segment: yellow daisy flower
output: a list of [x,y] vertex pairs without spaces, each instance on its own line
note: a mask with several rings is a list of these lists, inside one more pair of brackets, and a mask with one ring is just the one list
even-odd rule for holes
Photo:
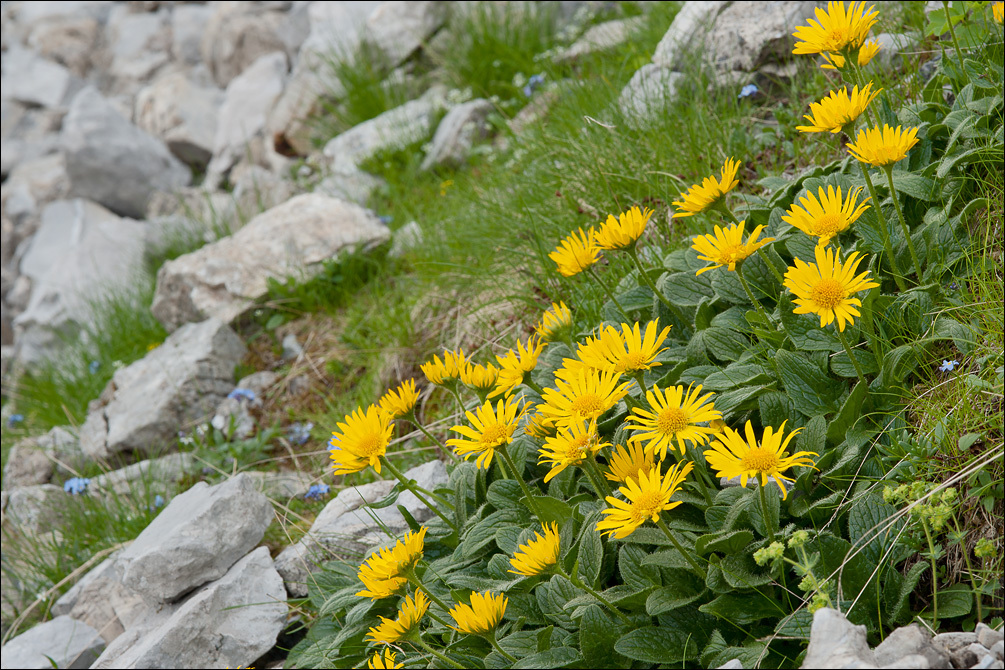
[[529,415],[525,424],[524,429],[525,434],[540,439],[544,439],[552,436],[556,434],[556,428],[551,421],[539,412],[536,411]]
[[704,444],[708,441],[708,435],[713,434],[713,429],[696,424],[721,419],[721,414],[709,400],[714,394],[710,392],[700,397],[702,386],[684,388],[680,385],[661,391],[655,384],[651,391],[646,391],[646,399],[652,411],[636,407],[625,428],[635,433],[629,438],[629,442],[646,442],[645,452],[655,455],[658,451],[660,460],[664,459],[668,448],[672,450],[674,439],[681,454],[685,454],[685,443],[689,442],[693,445]]
[[340,422],[336,424],[342,432],[333,432],[329,443],[331,460],[335,475],[359,472],[369,465],[373,466],[378,474],[381,470],[380,458],[385,454],[392,435],[393,425],[390,415],[372,404],[364,413],[359,407],[350,415],[346,415],[344,423]]
[[688,461],[671,467],[664,477],[661,473],[659,465],[648,473],[639,473],[637,479],[630,476],[619,490],[625,500],[610,495],[606,500],[612,507],[601,511],[608,516],[596,525],[596,531],[604,532],[617,539],[622,539],[628,536],[648,519],[656,523],[662,512],[670,510],[680,505],[681,501],[671,502],[672,496],[679,491],[681,485],[694,466],[693,462]]
[[666,348],[659,348],[669,334],[670,326],[659,329],[658,319],[648,323],[643,337],[638,321],[632,326],[622,322],[620,333],[616,328],[609,326],[602,329],[596,343],[580,348],[580,358],[584,363],[593,368],[603,370],[612,370],[629,374],[662,365],[653,359]]
[[526,347],[521,342],[517,341],[517,352],[511,349],[503,356],[496,356],[500,368],[494,391],[488,396],[491,398],[510,393],[521,384],[535,368],[539,357],[544,347],[544,342],[535,336],[531,336],[528,340]]
[[695,184],[685,193],[681,195],[681,201],[676,201],[672,203],[679,210],[673,214],[673,218],[685,217],[700,213],[712,208],[730,191],[738,185],[736,177],[740,164],[732,158],[728,158],[723,165],[719,181],[714,176],[706,177],[700,185]]
[[457,455],[463,456],[466,461],[471,454],[477,454],[476,467],[489,469],[496,448],[503,447],[512,442],[514,433],[522,416],[521,402],[511,397],[504,400],[499,400],[494,410],[490,401],[476,409],[476,413],[466,411],[466,416],[473,427],[457,425],[450,429],[469,439],[453,438],[447,440],[447,445],[453,447]]
[[818,54],[828,52],[833,53],[842,52],[847,48],[856,49],[865,41],[871,28],[878,21],[878,13],[872,5],[867,10],[864,2],[852,2],[846,10],[843,2],[829,0],[826,12],[819,8],[815,9],[816,20],[808,19],[808,26],[799,26],[793,34],[798,40],[793,50],[793,54]]
[[654,211],[648,208],[641,210],[636,205],[626,212],[620,214],[617,219],[611,214],[596,233],[596,242],[601,249],[614,250],[628,248],[635,244],[644,231]]
[[556,263],[559,273],[566,277],[571,277],[586,269],[598,261],[600,257],[600,247],[596,244],[595,231],[591,229],[586,233],[581,228],[572,233],[561,242],[556,250],[550,253],[549,257]]
[[860,217],[868,207],[869,196],[859,204],[858,199],[862,191],[861,187],[852,190],[848,195],[847,200],[843,200],[841,187],[828,186],[826,194],[822,186],[818,190],[818,198],[807,190],[806,196],[799,199],[801,206],[792,203],[786,215],[782,215],[782,220],[810,236],[819,237],[818,245],[825,245],[834,237],[845,230]]
[[849,96],[847,89],[842,88],[837,91],[832,91],[820,101],[810,104],[810,114],[803,116],[811,125],[801,126],[795,126],[797,131],[809,133],[818,132],[830,132],[836,134],[855,121],[865,110],[882,89],[871,91],[872,82],[870,82],[860,91],[856,85]]
[[874,128],[860,129],[857,134],[856,141],[847,145],[849,153],[860,161],[878,167],[885,167],[890,166],[906,157],[907,153],[918,141],[917,136],[918,128],[911,128],[905,131],[900,125],[895,129],[885,124],[883,129]]
[[370,628],[366,637],[367,641],[382,643],[390,645],[407,638],[414,632],[429,606],[429,602],[423,591],[417,591],[413,597],[406,597],[400,608],[396,619],[390,619],[380,616],[381,622],[378,626]]
[[854,324],[854,317],[861,315],[855,306],[861,306],[860,300],[852,296],[856,293],[879,286],[878,282],[870,281],[868,271],[855,275],[858,265],[865,257],[853,251],[843,264],[840,259],[840,250],[816,246],[815,251],[816,264],[808,264],[799,259],[794,259],[795,267],[789,267],[785,274],[784,286],[796,296],[794,314],[819,314],[821,328],[837,320],[838,330],[843,332],[846,323]]
[[[866,66],[878,53],[882,48],[880,44],[874,40],[867,40],[859,49],[857,58],[857,62],[860,67]],[[833,70],[843,68],[846,61],[843,55],[836,53],[822,53],[825,62],[819,66],[823,69]]]
[[724,431],[703,455],[719,477],[733,478],[739,476],[741,486],[746,486],[747,479],[760,477],[760,486],[767,486],[769,476],[773,478],[781,490],[783,498],[787,497],[787,492],[782,480],[795,481],[781,473],[794,466],[814,466],[809,456],[818,456],[816,452],[799,451],[788,457],[785,451],[791,439],[803,429],[793,430],[783,441],[784,421],[776,433],[771,426],[765,428],[759,445],[749,420],[745,425],[746,440],[735,430],[725,426]]
[[765,226],[760,225],[755,228],[746,242],[743,241],[745,226],[745,220],[724,229],[718,225],[714,226],[714,234],[708,234],[694,237],[692,248],[698,252],[698,258],[713,263],[713,265],[697,270],[696,276],[704,272],[724,266],[730,271],[735,271],[736,264],[744,260],[756,252],[760,248],[774,241],[774,238],[757,239]]
[[594,420],[577,422],[559,429],[555,436],[546,438],[545,445],[539,449],[539,463],[548,463],[553,466],[544,478],[545,484],[570,465],[579,465],[592,454],[596,453],[611,443],[602,442],[596,430],[596,424]]
[[571,312],[564,302],[559,303],[552,303],[551,307],[543,313],[542,318],[535,330],[543,342],[549,342],[555,340],[557,335],[572,325],[572,316]]
[[632,381],[619,384],[622,374],[611,371],[581,370],[564,378],[556,378],[555,384],[556,388],[544,388],[543,402],[537,410],[559,427],[568,426],[579,422],[594,420],[619,402],[627,394]]
[[1001,24],[1005,21],[1005,2],[992,2],[992,9],[993,17],[995,21]]
[[504,594],[494,595],[489,591],[482,594],[476,593],[471,593],[471,605],[460,603],[449,611],[457,626],[451,626],[460,633],[480,635],[492,632],[502,619],[505,612],[508,601]]
[[456,352],[444,349],[442,362],[435,354],[433,360],[419,366],[430,383],[442,386],[448,386],[454,383],[460,378],[461,372],[467,362],[463,350]]
[[652,455],[640,442],[629,442],[625,445],[618,445],[614,450],[609,460],[608,469],[604,474],[607,480],[625,483],[630,478],[639,479],[640,473],[647,474],[657,465]]
[[418,533],[408,532],[402,540],[398,540],[393,548],[382,548],[373,554],[362,564],[358,573],[358,577],[366,588],[355,595],[375,600],[397,594],[407,581],[404,575],[421,557],[424,549],[424,537],[427,529],[423,525]]
[[415,381],[410,379],[400,384],[396,390],[388,390],[379,400],[378,405],[385,413],[392,417],[396,418],[410,414],[413,410],[417,402],[419,394],[416,388]]
[[519,545],[519,549],[510,560],[513,569],[508,572],[530,577],[541,574],[557,563],[559,557],[560,543],[559,531],[556,521],[544,526],[544,535],[535,532],[535,537],[523,545]]
[[368,662],[368,667],[371,670],[390,670],[404,667],[403,663],[396,663],[396,654],[391,651],[389,647],[385,647],[383,658],[378,650]]
[[460,375],[461,382],[473,389],[480,394],[488,393],[496,384],[499,376],[499,369],[490,363],[484,366],[468,362],[462,369]]

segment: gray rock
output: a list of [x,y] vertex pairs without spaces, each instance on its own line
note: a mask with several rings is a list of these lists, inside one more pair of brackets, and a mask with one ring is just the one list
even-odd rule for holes
[[692,53],[692,43],[696,48],[698,40],[703,39],[715,18],[729,3],[717,0],[690,0],[683,5],[654,51],[652,63],[669,68],[676,68],[682,64],[682,59]]
[[647,19],[643,16],[625,18],[604,22],[593,26],[569,47],[558,52],[554,58],[555,62],[560,64],[572,62],[585,56],[609,50],[627,41],[635,30],[642,26]]
[[172,57],[177,61],[192,65],[202,62],[200,48],[202,36],[208,22],[214,11],[214,7],[186,3],[175,6],[171,14],[172,41],[171,50]]
[[989,648],[990,653],[994,656],[1000,661],[1005,660],[1005,642],[1004,643],[1001,639]]
[[67,494],[59,487],[47,484],[23,487],[3,492],[7,497],[3,512],[4,522],[10,524],[25,533],[32,534],[51,530],[61,523],[61,510]]
[[257,372],[247,376],[238,381],[237,387],[251,390],[255,393],[259,400],[264,393],[279,380],[279,375],[274,372],[265,370]]
[[366,205],[374,192],[386,184],[386,180],[361,170],[351,163],[333,166],[315,188],[315,192],[362,205]]
[[227,2],[218,4],[205,26],[202,36],[201,47],[202,60],[208,67],[218,85],[227,88],[231,82],[264,56],[276,52],[285,52],[285,45],[277,32],[283,21],[283,16],[280,12],[270,11],[265,7],[250,3]]
[[75,619],[86,623],[98,631],[105,643],[109,644],[129,629],[134,627],[156,611],[156,605],[152,605],[139,595],[122,584],[117,572],[104,577],[96,577],[83,586],[78,594],[70,615]]
[[979,661],[971,667],[971,670],[985,670],[993,668],[1001,668],[1005,667],[1001,660],[997,660],[993,655],[987,654]]
[[315,478],[300,472],[250,472],[246,474],[253,479],[256,488],[268,497],[284,503],[294,497],[301,496],[307,492],[311,484],[315,483]]
[[285,361],[291,361],[296,359],[303,354],[303,348],[298,341],[296,335],[293,333],[289,333],[282,339],[282,359]]
[[140,91],[136,99],[134,116],[139,127],[165,142],[169,150],[177,157],[189,165],[205,166],[212,156],[217,128],[217,118],[223,99],[223,92],[214,87],[202,87],[192,82],[185,74],[178,72],[160,77],[156,82]]
[[214,318],[180,328],[142,359],[116,372],[99,401],[93,402],[81,431],[81,448],[94,459],[105,459],[114,454],[149,454],[175,445],[178,427],[204,419],[233,388],[233,370],[246,352],[246,346],[227,325]]
[[2,647],[2,668],[43,669],[54,667],[80,669],[89,668],[106,647],[97,631],[88,625],[64,615],[42,623],[15,637]]
[[393,67],[404,61],[424,43],[444,23],[447,13],[447,3],[427,0],[415,1],[399,1],[384,1],[368,18],[366,23],[367,33],[365,40],[374,46],[383,57],[386,65]]
[[976,626],[974,631],[977,637],[977,642],[990,650],[997,644],[1005,640],[1005,634],[1003,631],[994,629],[979,621]]
[[3,98],[28,104],[51,108],[57,107],[64,103],[67,96],[72,90],[72,75],[66,68],[56,63],[41,58],[31,51],[20,48],[5,51],[2,61]]
[[780,2],[758,1],[754,2],[733,3],[718,13],[706,40],[707,50],[703,54],[704,59],[715,67],[717,73],[728,73],[734,71],[753,72],[769,62],[778,63],[792,60],[793,28],[812,16],[817,3],[810,1],[796,1]]
[[882,33],[875,36],[875,40],[881,47],[881,51],[877,54],[878,64],[883,67],[890,67],[895,66],[900,59],[902,52],[909,50],[915,47],[921,39],[921,34],[911,32],[909,33]]
[[245,148],[249,141],[264,130],[269,113],[281,94],[285,84],[287,69],[286,55],[279,50],[261,56],[244,71],[229,82],[217,121],[217,130],[213,144],[213,158],[209,165],[207,179],[210,183],[214,183],[227,173],[245,155]]
[[274,568],[267,547],[259,547],[233,565],[222,578],[207,585],[176,606],[169,608],[122,635],[112,643],[91,668],[140,668],[163,667],[186,668],[221,667],[247,667],[272,648],[286,621],[287,607],[281,578]]
[[274,515],[271,504],[255,487],[250,478],[239,475],[223,483],[212,487],[201,481],[187,491],[175,497],[155,519],[117,559],[116,569],[121,571],[123,584],[139,594],[164,602],[173,601],[195,588],[224,575],[237,560],[259,543]]
[[395,258],[400,257],[409,251],[418,247],[422,244],[424,238],[421,226],[416,221],[411,221],[395,231],[391,247],[388,253],[388,257]]
[[24,161],[12,170],[2,189],[3,213],[18,226],[19,240],[25,239],[33,233],[30,229],[32,223],[25,220],[30,217],[37,217],[43,207],[53,201],[64,198],[69,194],[69,188],[65,160],[61,154],[56,153]]
[[13,100],[3,99],[0,103],[2,118],[2,130],[0,134],[3,150],[0,154],[0,174],[7,175],[20,163],[56,152],[60,146],[60,137],[58,133],[65,111],[61,109],[31,108]]
[[850,623],[842,613],[830,608],[822,608],[814,614],[809,643],[801,668],[877,668],[876,659],[866,640],[866,626],[857,626]]
[[456,106],[449,111],[439,124],[431,142],[430,147],[421,165],[421,169],[426,170],[439,165],[457,166],[465,161],[475,141],[488,135],[487,116],[495,109],[489,101],[482,99],[476,99]]
[[[434,515],[409,492],[401,493],[395,506],[376,510],[363,509],[365,503],[375,502],[386,496],[394,485],[392,481],[381,481],[341,491],[321,512],[304,538],[283,550],[276,559],[276,568],[283,577],[290,597],[302,597],[306,595],[311,573],[316,571],[322,562],[343,556],[360,555],[372,546],[386,542],[388,537],[380,528],[383,523],[394,537],[408,531],[407,523],[396,506],[403,505],[420,524]],[[447,482],[446,470],[442,462],[435,460],[407,471],[404,476],[416,480],[419,486],[431,491]]]
[[19,487],[47,484],[53,475],[54,467],[53,461],[46,452],[39,444],[37,438],[26,438],[16,443],[11,449],[8,455],[7,462],[3,470],[3,489],[8,490]]
[[876,662],[881,665],[892,665],[897,663],[906,656],[915,655],[923,656],[929,664],[925,667],[940,668],[946,667],[949,661],[949,655],[940,647],[933,644],[931,634],[916,624],[897,628],[885,638],[874,650]]
[[97,579],[117,579],[118,575],[114,568],[114,563],[121,550],[117,550],[95,567],[88,572],[54,603],[51,609],[51,613],[56,616],[69,614],[78,601],[81,593],[86,586]]
[[982,645],[975,642],[954,651],[950,653],[953,668],[970,668],[978,663],[986,656],[990,656],[990,651]]
[[73,193],[88,197],[125,216],[142,217],[152,194],[156,191],[170,191],[188,184],[191,178],[189,170],[171,154],[163,143],[130,123],[93,88],[87,87],[74,98],[63,125],[62,142]]
[[684,75],[667,67],[655,64],[647,64],[637,70],[627,85],[623,88],[618,100],[619,108],[629,124],[636,128],[643,127],[652,121],[655,116],[663,114],[670,103],[676,98],[678,86]]
[[31,26],[26,42],[34,52],[67,68],[76,76],[84,76],[91,64],[91,56],[99,34],[100,26],[97,20],[88,16],[56,16],[40,20]]
[[947,653],[951,654],[972,644],[977,642],[977,637],[976,633],[970,632],[951,632],[947,633],[941,633],[933,636],[932,643],[944,649]]
[[118,497],[135,495],[144,496],[154,489],[160,490],[170,488],[170,484],[177,484],[189,473],[197,469],[194,457],[189,453],[177,453],[154,459],[149,459],[91,478],[89,492],[95,495],[107,495]]
[[290,199],[294,194],[294,184],[277,174],[260,166],[241,163],[231,172],[230,181],[234,185],[233,196],[238,217],[247,220]]
[[170,331],[184,323],[204,318],[207,314],[229,322],[249,308],[267,292],[266,280],[270,277],[281,278],[295,274],[309,276],[320,267],[320,263],[333,257],[347,246],[364,246],[383,242],[390,236],[387,228],[370,212],[356,205],[317,194],[302,194],[256,217],[234,235],[168,262],[159,270],[152,312]]
[[551,107],[558,99],[558,92],[553,89],[547,89],[537,95],[506,124],[517,137],[522,134],[525,129],[537,123],[546,117]]
[[718,667],[718,670],[743,670],[743,665],[739,659],[733,659]]
[[939,668],[943,666],[932,666],[927,657],[916,654],[912,654],[898,659],[892,663],[880,666],[881,668],[885,669],[889,668],[890,670],[899,669],[926,670],[933,667]]
[[118,5],[112,10],[105,33],[108,42],[111,61],[107,72],[116,80],[114,88],[116,92],[132,93],[141,82],[148,80],[170,60],[171,38],[168,12],[154,12],[132,13],[125,5]]

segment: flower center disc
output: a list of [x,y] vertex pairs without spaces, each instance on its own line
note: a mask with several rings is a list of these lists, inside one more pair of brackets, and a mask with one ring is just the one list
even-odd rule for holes
[[833,279],[823,279],[812,288],[811,294],[811,298],[815,304],[824,309],[833,309],[841,303],[845,297],[845,291],[840,281]]
[[381,436],[378,434],[371,434],[361,437],[358,442],[357,446],[360,452],[367,455],[371,455],[379,451],[381,444]]
[[818,236],[832,235],[839,231],[843,228],[843,219],[840,215],[833,213],[826,213],[818,218],[816,224],[815,231]]
[[507,426],[497,423],[486,426],[482,432],[481,442],[488,446],[494,446],[501,443],[508,437],[509,433]]
[[565,457],[571,461],[581,461],[584,457],[592,435],[587,434],[576,438],[568,443]]
[[664,502],[661,491],[645,491],[634,502],[632,506],[632,518],[633,522],[641,522],[646,520],[659,513],[662,509]]
[[722,261],[725,263],[730,263],[746,259],[748,255],[746,246],[742,244],[737,244],[724,248],[722,252]]
[[742,465],[745,470],[754,470],[760,472],[770,472],[776,468],[778,463],[778,459],[777,455],[760,447],[749,450],[742,460]]
[[662,433],[669,435],[675,435],[687,428],[689,424],[687,416],[683,410],[679,408],[666,408],[659,413],[657,420],[657,426]]
[[603,410],[603,406],[599,397],[595,394],[591,393],[587,393],[576,398],[571,404],[571,408],[574,412],[586,417],[590,417],[591,415],[598,414]]
[[631,372],[646,368],[647,366],[647,357],[642,352],[633,352],[628,354],[623,358],[621,363],[618,367],[621,372]]

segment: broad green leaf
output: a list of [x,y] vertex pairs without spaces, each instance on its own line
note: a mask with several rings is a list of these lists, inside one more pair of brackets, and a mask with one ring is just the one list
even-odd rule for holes
[[623,583],[636,588],[644,588],[652,585],[660,586],[661,582],[658,568],[650,565],[645,565],[641,562],[647,556],[648,552],[637,545],[627,544],[621,547],[619,551],[618,566]]
[[855,547],[864,546],[862,554],[872,565],[877,565],[888,548],[895,542],[905,524],[902,519],[892,523],[888,521],[898,510],[884,501],[880,496],[873,492],[858,498],[850,509],[848,519],[848,536]]
[[840,391],[840,386],[821,374],[818,368],[811,363],[802,355],[784,350],[778,350],[775,358],[784,388],[797,410],[810,417],[835,411],[834,400]]
[[747,530],[739,530],[723,533],[712,533],[700,536],[695,542],[695,551],[700,557],[715,552],[727,554],[738,553],[754,540],[754,534]]
[[732,626],[747,626],[768,617],[778,617],[788,614],[784,605],[781,601],[776,601],[766,596],[754,592],[747,594],[723,594],[711,602],[701,606],[699,610],[722,619]]
[[845,400],[840,410],[827,427],[827,441],[833,444],[838,444],[842,442],[848,429],[861,419],[861,411],[864,401],[868,394],[868,386],[858,382]]
[[711,326],[704,330],[704,338],[707,351],[720,360],[729,361],[736,361],[751,344],[746,337],[734,330],[717,326]]
[[694,271],[662,275],[656,286],[672,304],[684,306],[697,306],[705,298],[709,298],[713,296],[710,279],[706,275],[695,276]]
[[546,629],[541,629],[537,630],[521,630],[506,636],[498,639],[498,643],[504,650],[518,658],[529,656],[538,652],[538,638],[539,632]]
[[[543,517],[539,520],[543,523],[556,522],[561,526],[572,517],[573,510],[568,503],[550,496],[534,496],[534,502]],[[534,511],[526,497],[522,497],[521,501],[529,510]]]
[[957,584],[939,590],[937,595],[938,615],[940,620],[965,616],[971,612],[974,601],[973,591],[971,585]]
[[[831,357],[830,361],[831,365],[831,370],[837,375],[844,378],[855,378],[859,374],[846,352],[842,351]],[[872,353],[861,349],[852,349],[856,359],[864,375],[870,375],[878,372],[878,368],[875,357]]]
[[626,311],[631,311],[648,310],[652,308],[654,297],[653,293],[648,287],[642,286],[637,286],[617,296],[619,302]]
[[757,398],[769,388],[762,386],[748,386],[720,393],[714,398],[715,408],[721,412],[724,416],[733,415],[738,412],[754,409],[757,405]]
[[917,583],[930,566],[925,560],[914,564],[903,577],[895,570],[889,572],[885,585],[886,620],[887,626],[893,626],[905,620],[910,614],[908,606],[909,597],[914,593]]
[[510,479],[501,479],[493,482],[489,486],[486,494],[486,498],[489,503],[498,510],[513,508],[519,508],[520,500],[523,496],[521,488],[517,481]]
[[581,659],[578,651],[569,647],[554,647],[519,660],[510,667],[515,668],[563,668]]
[[819,455],[823,453],[825,449],[827,427],[827,423],[823,416],[818,415],[812,418],[806,425],[803,430],[795,439],[795,450],[800,451],[808,451],[813,452]]
[[687,369],[682,373],[678,382],[679,384],[684,385],[698,383],[702,383],[707,376],[719,371],[718,366],[708,365],[698,365]]
[[619,622],[597,605],[587,607],[580,622],[580,649],[584,658],[595,668],[630,668],[631,660],[615,651],[615,645],[623,633],[623,629]]
[[793,304],[789,295],[785,293],[779,298],[779,310],[785,331],[797,349],[808,351],[827,351],[832,352],[843,351],[843,346],[838,338],[825,329],[820,327],[819,317],[812,315],[794,314],[793,309]]
[[778,636],[800,638],[809,641],[812,624],[813,616],[807,609],[800,609],[781,620],[774,630]]
[[758,397],[758,405],[762,426],[780,426],[783,421],[788,421],[790,427],[794,428],[792,419],[796,413],[792,400],[785,394],[779,391],[766,391]]
[[580,576],[587,584],[593,586],[599,576],[603,561],[604,552],[600,533],[595,531],[596,517],[591,517],[584,525],[584,530],[580,535],[578,557],[578,564]]
[[663,627],[651,626],[637,629],[626,634],[617,641],[615,648],[617,652],[631,659],[648,663],[664,665],[676,664],[696,658],[699,651],[698,646],[690,637],[682,632]]
[[708,375],[704,381],[704,390],[720,392],[743,386],[764,384],[770,381],[773,377],[772,373],[765,366],[755,363],[743,363],[739,362],[731,364],[722,370]]
[[918,174],[900,170],[894,170],[892,174],[894,185],[898,192],[908,195],[919,200],[928,201],[934,200],[937,195],[936,183],[932,180],[924,177]]
[[646,611],[649,615],[654,616],[688,605],[699,599],[705,591],[705,585],[703,581],[688,570],[670,569],[665,582],[669,585],[658,588],[649,595],[646,602]]
[[546,618],[567,629],[573,629],[575,625],[569,613],[566,609],[566,604],[574,597],[579,595],[579,591],[573,586],[569,580],[559,575],[553,575],[550,581],[539,584],[534,590],[539,608]]
[[898,386],[918,364],[917,354],[915,345],[900,345],[888,353],[884,358],[882,376],[886,386]]

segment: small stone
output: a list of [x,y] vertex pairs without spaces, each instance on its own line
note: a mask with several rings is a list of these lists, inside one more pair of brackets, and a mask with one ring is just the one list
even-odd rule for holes
[[159,78],[152,84],[140,90],[136,98],[134,116],[139,127],[165,142],[169,150],[182,161],[190,165],[206,166],[212,156],[217,128],[217,117],[223,101],[223,92],[214,87],[200,86],[179,71]]
[[72,76],[66,68],[56,63],[43,59],[31,51],[21,48],[4,51],[2,63],[3,98],[14,100],[31,105],[53,108],[61,105],[66,97],[72,90]]
[[178,453],[154,459],[145,460],[92,478],[88,491],[96,495],[106,494],[118,498],[134,495],[143,495],[148,487],[143,484],[166,488],[181,481],[188,473],[197,469],[194,458],[191,453]]
[[875,657],[867,642],[865,626],[857,626],[850,623],[842,613],[830,608],[822,608],[814,614],[809,643],[802,668],[853,668],[878,667]]
[[396,231],[395,231],[391,247],[388,253],[388,257],[395,258],[400,257],[409,251],[422,245],[423,239],[423,232],[421,227],[416,221],[411,221]]
[[23,487],[3,492],[8,497],[3,509],[4,520],[26,533],[36,533],[51,530],[61,524],[61,510],[66,501],[66,494],[60,487],[49,484]]
[[1005,640],[1005,633],[999,630],[994,629],[981,622],[976,625],[975,632],[978,643],[989,649],[993,649],[995,645]]
[[296,335],[293,333],[289,333],[282,339],[282,351],[281,358],[285,361],[291,361],[296,359],[303,354],[303,348],[298,341]]
[[48,483],[53,474],[54,466],[52,459],[40,446],[36,438],[27,438],[15,444],[9,453],[7,463],[3,471],[3,485],[5,489],[44,484]]
[[92,569],[82,577],[65,593],[54,603],[51,609],[52,614],[57,616],[69,614],[78,601],[80,594],[87,585],[96,579],[110,579],[117,578],[117,574],[114,569],[114,563],[121,550],[117,550],[96,567]]
[[431,142],[430,147],[421,165],[421,170],[427,170],[435,166],[447,165],[456,167],[465,161],[476,140],[482,139],[488,134],[487,116],[495,109],[489,101],[482,99],[476,99],[456,106],[448,112],[438,126]]
[[901,669],[907,670],[909,669],[926,670],[933,667],[938,668],[944,666],[932,666],[927,657],[916,654],[912,654],[900,658],[894,662],[881,666],[881,668],[890,670]]
[[37,625],[9,641],[2,648],[2,668],[39,669],[47,669],[52,667],[78,669],[89,668],[105,648],[105,644],[97,630],[82,622],[63,615]]
[[940,646],[949,653],[965,648],[969,645],[977,642],[977,637],[976,633],[968,632],[951,632],[949,633],[941,633],[934,636],[932,640],[934,644]]
[[685,75],[660,65],[647,64],[637,70],[627,85],[623,88],[618,100],[618,105],[629,124],[636,128],[641,128],[650,123],[655,116],[663,114],[671,102],[676,99],[678,87]]
[[1005,660],[1005,642],[1004,643],[1001,639],[990,648],[990,653],[994,655],[998,660]]
[[993,668],[1000,668],[1005,667],[1002,662],[990,654],[986,654],[974,665],[970,666],[971,670],[987,670]]
[[989,650],[982,645],[975,642],[951,652],[950,656],[954,668],[969,668],[978,663],[981,659],[990,654]]
[[925,657],[928,664],[924,667],[941,668],[946,667],[949,662],[949,656],[941,647],[933,644],[931,635],[917,624],[913,624],[896,629],[885,638],[874,650],[876,662],[884,666],[895,666],[900,660],[907,656],[918,655]]
[[554,58],[555,63],[569,63],[588,55],[612,49],[628,40],[634,30],[643,25],[646,19],[642,16],[628,18],[609,21],[593,26],[568,48],[560,51]]
[[404,61],[424,43],[445,21],[448,7],[448,3],[436,1],[424,0],[420,1],[395,1],[383,2],[368,18],[366,24],[367,32],[365,40],[382,54],[386,65],[393,67]]

